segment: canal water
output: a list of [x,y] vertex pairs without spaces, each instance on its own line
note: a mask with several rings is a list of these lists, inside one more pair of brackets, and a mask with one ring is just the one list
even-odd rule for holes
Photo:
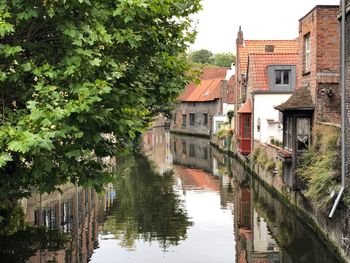
[[106,160],[115,164],[115,177],[105,188],[104,193],[97,193],[92,189],[86,189],[72,185],[61,186],[62,193],[58,193],[40,195],[34,192],[30,198],[21,200],[13,206],[13,210],[0,213],[0,262],[139,262],[154,263],[158,262],[219,263],[234,262],[241,263],[284,262],[288,263],[313,262],[329,263],[338,261],[313,232],[285,206],[249,175],[237,161],[221,154],[204,139],[171,134],[160,127],[148,131],[143,138],[143,152],[117,159]]

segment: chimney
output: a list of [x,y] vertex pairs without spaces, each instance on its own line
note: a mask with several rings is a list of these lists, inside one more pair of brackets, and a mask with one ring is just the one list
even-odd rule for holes
[[236,44],[237,46],[239,45],[243,45],[244,38],[243,37],[243,31],[241,30],[241,26],[239,26],[239,30],[237,34]]

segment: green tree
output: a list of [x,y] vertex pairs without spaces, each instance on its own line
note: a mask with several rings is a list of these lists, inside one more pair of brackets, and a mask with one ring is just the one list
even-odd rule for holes
[[203,64],[211,64],[213,61],[213,53],[210,51],[205,49],[201,49],[201,50],[191,52],[189,55],[189,59],[192,61],[196,63]]
[[[200,9],[199,0],[94,0],[23,0],[9,1],[1,0],[0,5],[0,86],[1,90],[0,163],[0,185],[17,195],[20,188],[23,193],[32,186],[38,186],[40,191],[48,191],[69,180],[99,187],[106,176],[98,157],[118,154],[130,144],[136,136],[144,130],[152,117],[160,112],[169,113],[169,107],[190,79],[186,74],[189,65],[179,54],[183,53],[194,37],[191,27],[190,15]],[[106,136],[114,133],[114,137]]]
[[232,53],[215,53],[213,57],[213,64],[220,67],[230,67],[233,62],[235,61],[235,55]]

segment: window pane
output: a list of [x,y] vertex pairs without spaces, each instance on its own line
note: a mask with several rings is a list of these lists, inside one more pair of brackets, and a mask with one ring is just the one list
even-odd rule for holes
[[299,150],[303,150],[307,149],[309,145],[310,135],[310,120],[311,119],[303,117],[305,118],[297,118],[297,149]]
[[189,156],[191,157],[195,157],[195,148],[193,144],[190,144],[189,149]]
[[275,84],[282,84],[282,71],[280,70],[276,70],[275,72],[276,76],[275,80]]
[[290,71],[286,70],[284,71],[283,72],[283,84],[289,84]]
[[194,113],[190,113],[189,115],[190,119],[190,125],[195,125],[195,114]]
[[203,114],[203,125],[207,126],[208,124],[208,114]]
[[250,115],[249,117],[248,115],[244,117],[244,125],[243,138],[248,138],[249,140],[250,136]]

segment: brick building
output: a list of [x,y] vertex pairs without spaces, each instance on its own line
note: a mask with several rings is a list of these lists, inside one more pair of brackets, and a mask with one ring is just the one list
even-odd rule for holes
[[284,182],[295,190],[303,189],[304,185],[296,173],[299,157],[309,146],[312,142],[311,133],[313,126],[317,124],[332,123],[338,125],[340,122],[340,102],[339,79],[340,57],[339,24],[337,17],[340,6],[324,6],[318,5],[299,20],[299,72],[297,77],[298,87],[297,91],[284,103],[274,108],[283,112],[283,145],[284,149],[281,153],[281,158],[284,163]]
[[340,38],[339,23],[337,19],[337,15],[339,10],[339,6],[328,6],[318,5],[303,17],[299,21],[299,64],[300,72],[298,75],[298,82],[300,87],[305,86],[309,87],[311,97],[315,107],[314,121],[340,123],[340,103],[339,80],[340,58]]

